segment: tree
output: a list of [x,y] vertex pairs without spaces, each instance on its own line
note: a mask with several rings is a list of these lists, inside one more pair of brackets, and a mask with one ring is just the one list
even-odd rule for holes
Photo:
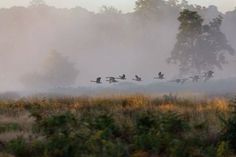
[[102,6],[100,12],[102,14],[111,15],[115,15],[122,14],[122,11],[121,11],[117,9],[112,6]]
[[33,0],[30,2],[30,6],[37,6],[35,7],[39,6],[46,5],[45,1],[43,0]]
[[179,32],[177,36],[177,41],[174,48],[171,53],[171,57],[168,60],[168,62],[173,62],[179,65],[181,74],[194,73],[200,73],[207,70],[212,70],[217,67],[217,68],[222,69],[222,65],[226,63],[226,54],[234,55],[234,49],[229,45],[225,35],[221,32],[220,27],[222,23],[223,17],[219,16],[215,18],[208,24],[203,25],[203,20],[197,12],[184,9],[180,14],[178,19],[180,23]]
[[163,0],[137,0],[136,2],[136,6],[135,10],[138,11],[156,11],[166,5],[166,2]]
[[137,0],[136,3],[135,12],[138,18],[139,17],[143,23],[146,23],[154,25],[170,19],[170,18],[174,20],[176,19],[176,15],[179,13],[180,9],[178,2],[178,0]]
[[65,87],[73,85],[77,79],[78,71],[75,67],[74,64],[69,61],[67,57],[63,56],[59,53],[54,50],[50,53],[46,59],[42,68],[42,72],[41,73],[31,74],[26,75],[23,79],[23,83],[28,87],[40,88],[48,88]]

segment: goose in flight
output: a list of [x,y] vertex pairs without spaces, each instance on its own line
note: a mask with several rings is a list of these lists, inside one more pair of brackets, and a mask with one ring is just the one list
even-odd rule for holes
[[204,73],[203,78],[204,76],[204,81],[207,81],[211,79],[212,77],[213,79],[213,76],[214,72],[210,70],[210,71]]
[[111,84],[112,83],[117,83],[118,82],[115,77],[105,77],[109,80],[105,80],[107,81]]
[[199,82],[200,78],[200,76],[198,75],[193,76],[189,77],[192,79],[192,82],[197,82],[195,83]]
[[132,80],[137,81],[139,82],[142,81],[142,78],[137,75],[135,75],[135,79]]
[[158,77],[154,77],[154,79],[158,79],[162,80],[165,79],[164,76],[165,75],[161,72],[159,72],[158,75]]
[[90,82],[94,82],[98,84],[99,84],[103,83],[101,81],[101,77],[99,77],[95,80],[97,81],[92,81]]
[[120,76],[116,79],[125,80],[126,80],[126,75],[124,74]]

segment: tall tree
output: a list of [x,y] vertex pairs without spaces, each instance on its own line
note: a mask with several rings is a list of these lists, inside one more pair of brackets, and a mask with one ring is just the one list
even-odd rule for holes
[[141,15],[146,19],[150,20],[151,19],[155,19],[153,20],[158,21],[161,19],[163,19],[163,16],[174,15],[172,14],[176,15],[176,12],[179,12],[178,4],[178,0],[142,0],[137,0],[136,3],[135,11],[140,15]]
[[75,67],[73,63],[68,60],[68,58],[62,55],[56,51],[55,50],[51,52],[50,52],[43,65],[41,73],[32,73],[27,75],[22,78],[22,81],[26,87],[35,88],[39,89],[44,88],[49,89],[47,88],[63,87],[67,87],[73,85],[76,81],[78,75],[78,71]]
[[168,62],[173,62],[179,65],[181,74],[194,73],[200,73],[207,70],[212,70],[216,68],[222,69],[222,65],[226,63],[226,54],[234,55],[234,49],[229,45],[225,35],[221,32],[220,27],[222,23],[223,18],[220,16],[215,18],[208,24],[203,24],[204,20],[202,18],[197,12],[188,10],[183,10],[180,14],[178,19],[180,23],[179,32],[177,36],[177,41],[169,59],[168,58]]

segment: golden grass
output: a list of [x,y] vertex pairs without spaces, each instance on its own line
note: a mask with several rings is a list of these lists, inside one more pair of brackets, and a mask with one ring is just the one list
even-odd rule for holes
[[[12,132],[0,134],[0,141],[6,141],[20,135],[25,136],[29,136],[31,127],[34,121],[30,115],[26,108],[33,107],[38,107],[42,108],[45,112],[49,114],[54,112],[67,111],[71,111],[75,113],[79,113],[81,109],[86,108],[103,108],[114,114],[118,115],[115,119],[125,121],[129,124],[129,119],[118,114],[127,111],[134,111],[139,109],[156,111],[165,112],[171,111],[179,113],[186,117],[191,123],[197,123],[206,122],[211,124],[209,130],[214,134],[220,131],[221,124],[217,115],[219,113],[227,116],[230,111],[230,106],[228,100],[221,98],[207,99],[197,100],[191,99],[189,100],[185,98],[165,100],[160,97],[155,101],[156,98],[148,96],[140,95],[127,95],[129,96],[117,95],[119,96],[107,97],[94,97],[62,98],[53,98],[49,99],[45,98],[32,98],[21,100],[14,102],[0,102],[0,123],[17,123],[23,128],[23,132]],[[16,114],[12,114],[13,109]]]

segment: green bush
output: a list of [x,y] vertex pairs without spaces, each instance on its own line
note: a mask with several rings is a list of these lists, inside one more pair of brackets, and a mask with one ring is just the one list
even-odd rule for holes
[[230,155],[230,151],[228,142],[222,141],[218,146],[217,148],[216,157],[228,157]]
[[19,124],[15,123],[0,123],[0,133],[2,133],[12,131],[17,131],[20,130],[18,131],[22,130],[21,126]]
[[128,148],[125,143],[123,143],[121,139],[119,139],[120,134],[114,120],[111,115],[104,114],[100,114],[92,116],[83,116],[80,118],[78,118],[74,115],[68,112],[43,118],[35,124],[35,133],[38,133],[46,137],[45,144],[45,151],[49,156],[58,157],[65,157],[88,156],[99,156],[103,157],[118,156],[116,157],[124,156],[128,152],[126,148]]
[[235,111],[236,107],[236,103],[235,99],[233,99],[231,104],[232,108],[232,112],[231,116],[227,119],[221,117],[221,121],[223,122],[224,126],[223,130],[222,128],[222,133],[221,137],[223,141],[228,141],[228,143],[231,149],[235,152],[236,152],[236,113]]
[[10,141],[9,143],[8,141],[6,148],[7,146],[7,151],[12,154],[16,156],[17,157],[26,157],[31,155],[30,152],[29,147],[26,142],[25,139],[21,138],[23,137],[19,137],[15,139]]
[[[183,143],[180,144],[180,141],[185,141],[183,135],[189,128],[188,124],[187,123],[181,116],[177,114],[172,112],[164,113],[155,113],[145,112],[147,113],[142,113],[137,117],[136,126],[136,134],[134,138],[136,149],[140,149],[151,153],[164,154],[162,153],[168,154],[172,154],[170,153],[174,151],[174,149],[179,149],[180,145],[183,145]],[[180,149],[184,148],[186,147],[182,146]]]

